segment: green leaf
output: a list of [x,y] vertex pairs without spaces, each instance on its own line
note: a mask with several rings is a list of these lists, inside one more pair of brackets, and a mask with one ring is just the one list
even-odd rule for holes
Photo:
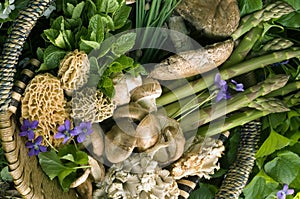
[[101,18],[105,31],[105,33],[108,33],[110,31],[114,31],[115,29],[113,19],[108,15],[102,15]]
[[264,142],[257,152],[255,156],[257,157],[255,158],[263,157],[271,154],[277,150],[281,149],[290,144],[291,140],[279,134],[273,130],[271,130],[271,132],[269,136]]
[[124,3],[116,12],[113,16],[114,25],[115,29],[118,29],[122,27],[126,24],[127,21],[131,11],[131,7],[127,6]]
[[63,146],[63,147],[59,149],[57,156],[60,158],[61,158],[68,155],[69,154],[70,154],[74,157],[77,150],[75,146],[73,145],[67,145]]
[[240,10],[240,15],[243,16],[251,13],[258,10],[262,9],[263,5],[262,0],[250,0],[252,1],[244,0],[240,0],[238,1]]
[[300,199],[300,193],[299,191],[293,199]]
[[98,14],[96,15],[95,15],[90,19],[88,29],[90,35],[89,40],[99,42],[97,43],[101,43],[103,41],[104,37],[104,28],[102,20],[102,17]]
[[52,45],[49,45],[45,50],[43,56],[44,63],[42,64],[38,70],[39,71],[41,71],[53,69],[58,67],[60,63],[60,60],[64,57],[66,53],[65,51],[58,48]]
[[66,12],[65,14],[68,16],[72,16],[73,11],[74,9],[74,5],[70,4],[72,3],[67,3]]
[[51,29],[60,30],[61,30],[61,24],[62,24],[64,20],[63,16],[60,16],[58,17],[52,22]]
[[55,39],[53,44],[58,47],[64,49],[66,48],[66,44],[64,40],[64,37],[62,31],[59,31],[59,34],[56,39]]
[[287,118],[287,114],[285,113],[274,113],[272,114],[271,114],[267,117],[269,117],[269,121],[272,128],[275,129],[277,128],[277,126],[284,122]]
[[65,155],[59,158],[62,160],[69,160],[67,161],[75,162],[74,157],[72,154],[69,154]]
[[36,55],[37,53],[37,57],[39,61],[43,61],[44,52],[43,51],[39,46],[37,49]]
[[133,47],[135,43],[136,35],[135,33],[128,33],[121,35],[112,46],[112,53],[117,56],[119,56],[126,53],[127,52]]
[[100,8],[100,12],[108,13],[112,13],[116,11],[118,9],[119,5],[118,1],[116,0],[102,0],[101,6]]
[[296,154],[292,152],[288,151],[277,154],[279,155],[271,161],[265,164],[265,170],[267,174],[279,182],[286,184],[290,184],[296,177],[299,173],[300,171],[299,164],[300,166],[300,157]]
[[67,192],[69,189],[71,184],[76,180],[77,176],[75,172],[73,172],[67,171],[62,173],[58,176],[60,184],[63,190],[63,191]]
[[78,151],[77,149],[75,156],[74,162],[80,165],[84,165],[88,164],[88,156],[85,152],[81,151]]
[[8,166],[7,166],[3,168],[2,169],[0,173],[0,178],[1,176],[0,181],[3,180],[1,181],[12,182],[13,180],[13,179],[9,172]]
[[281,18],[276,21],[278,23],[286,27],[293,28],[299,28],[300,26],[300,11],[296,11],[291,13],[290,13],[281,17]]
[[213,199],[216,192],[217,192],[217,188],[216,186],[202,183],[200,183],[200,188],[192,192],[189,198],[192,199]]
[[76,171],[76,169],[65,167],[60,160],[54,150],[52,150],[48,152],[41,153],[38,155],[39,159],[39,162],[43,170],[49,177],[52,180],[57,176],[61,174],[61,173],[65,173],[67,171],[69,172]]
[[75,19],[80,18],[82,12],[84,7],[85,3],[83,0],[81,3],[77,4],[73,10],[72,15],[72,19]]
[[296,10],[300,10],[300,1],[298,0],[282,0],[288,3]]
[[256,175],[251,181],[244,189],[243,192],[245,196],[245,199],[262,198],[264,198],[273,192],[273,191],[278,185],[278,183],[268,176],[261,171],[261,172]]
[[54,45],[55,45],[55,39],[59,36],[60,32],[59,30],[53,29],[46,29],[45,31],[44,29],[44,34],[49,41]]
[[290,187],[295,187],[299,188],[300,186],[300,170],[298,174],[292,182],[291,181]]

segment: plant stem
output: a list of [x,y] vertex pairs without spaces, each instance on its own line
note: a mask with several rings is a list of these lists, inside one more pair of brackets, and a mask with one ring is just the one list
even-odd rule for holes
[[[227,131],[231,129],[249,122],[260,118],[261,117],[265,116],[273,112],[273,110],[267,109],[266,110],[248,109],[248,110],[238,113],[235,114],[224,120],[226,121],[214,121],[209,124],[204,125],[198,128],[198,135],[203,136],[210,136],[218,134],[222,132]],[[287,99],[291,97],[292,96],[288,96],[284,98]]]
[[263,27],[264,26],[260,25],[251,30],[251,31],[247,33],[239,44],[235,49],[229,58],[222,66],[222,69],[228,68],[228,67],[239,63],[244,60],[244,59],[250,51],[258,39],[260,38],[263,31]]
[[[247,60],[241,63],[231,66],[230,68],[220,69],[220,74],[222,79],[226,80],[248,72],[252,71],[256,69],[261,68],[274,63],[279,62],[295,57],[300,56],[300,52],[299,48],[291,48],[291,49],[275,52],[265,55]],[[190,83],[165,94],[158,98],[156,102],[158,106],[163,106],[196,93],[205,89],[213,85],[216,71],[210,71],[210,72],[203,74],[201,78]]]
[[287,85],[266,95],[267,98],[278,96],[283,96],[290,93],[291,92],[295,91],[300,89],[300,81],[297,81],[289,83]]
[[183,120],[181,124],[181,129],[182,127],[183,132],[189,131],[197,128],[202,125],[226,115],[229,113],[233,112],[247,106],[252,102],[259,97],[267,94],[274,90],[281,88],[286,84],[288,80],[288,76],[284,75],[277,75],[267,79],[265,81],[247,89],[247,90],[242,93],[240,93],[228,100],[224,100],[215,104],[215,105],[196,111],[190,114],[187,119]]

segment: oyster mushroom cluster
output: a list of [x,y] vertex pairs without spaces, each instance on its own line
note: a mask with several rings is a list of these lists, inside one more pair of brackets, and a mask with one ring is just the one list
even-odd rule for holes
[[130,157],[134,150],[139,153],[145,153],[149,155],[161,165],[166,165],[178,159],[182,154],[184,149],[185,139],[177,121],[166,116],[156,112],[157,109],[155,100],[161,93],[160,85],[158,81],[151,79],[146,79],[141,86],[134,88],[131,92],[131,103],[119,107],[114,111],[113,118],[116,123],[105,136],[105,157],[112,163],[119,163]]
[[130,157],[122,162],[112,165],[109,169],[107,173],[103,182],[98,184],[99,189],[94,191],[93,196],[95,198],[125,198],[123,199],[140,198],[148,199],[153,198],[166,198],[173,199],[178,198],[179,194],[179,190],[176,183],[175,179],[171,176],[169,171],[159,167],[157,162],[150,157],[143,153],[135,154]]
[[176,162],[172,164],[171,172],[172,176],[176,179],[180,179],[184,177],[197,175],[201,178],[203,177],[209,180],[212,173],[213,175],[215,170],[219,170],[220,168],[219,163],[218,165],[218,160],[222,155],[225,148],[221,140],[217,140],[213,138],[208,137],[204,138],[204,137],[197,136],[193,141],[192,145],[186,150],[180,159]]

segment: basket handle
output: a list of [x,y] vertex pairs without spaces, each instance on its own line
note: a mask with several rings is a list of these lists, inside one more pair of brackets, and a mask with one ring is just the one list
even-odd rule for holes
[[11,100],[11,96],[14,79],[14,76],[16,72],[16,66],[18,62],[19,56],[22,52],[23,46],[31,30],[35,25],[39,17],[41,17],[44,11],[53,0],[32,0],[29,4],[25,10],[20,11],[20,13],[13,25],[11,32],[8,37],[3,47],[2,55],[0,59],[0,112],[7,111]]

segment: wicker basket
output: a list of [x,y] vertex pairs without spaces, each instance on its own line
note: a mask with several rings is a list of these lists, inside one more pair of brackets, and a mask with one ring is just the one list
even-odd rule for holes
[[53,199],[66,198],[76,198],[76,194],[74,190],[64,193],[56,180],[51,181],[44,173],[39,165],[36,157],[28,157],[28,151],[25,147],[25,141],[18,134],[19,130],[14,113],[15,109],[11,106],[12,98],[16,99],[20,99],[21,94],[16,93],[12,94],[13,83],[16,70],[16,65],[24,43],[31,30],[40,16],[51,2],[51,0],[37,0],[31,2],[25,10],[21,11],[13,26],[12,31],[7,40],[4,46],[1,59],[1,69],[0,73],[1,77],[0,97],[0,135],[1,141],[13,180],[16,188],[24,198],[35,198],[39,199],[46,198]]
[[[58,199],[62,198],[65,199],[71,198],[73,199],[78,197],[74,189],[72,189],[68,192],[63,192],[56,179],[51,181],[42,170],[35,156],[29,158],[27,149],[25,146],[25,140],[18,136],[19,132],[17,120],[15,114],[17,105],[26,84],[19,82],[18,89],[13,89],[14,79],[16,71],[16,66],[23,47],[24,42],[37,21],[52,0],[33,0],[25,10],[21,11],[13,26],[11,33],[8,37],[7,42],[5,43],[0,61],[0,84],[0,137],[4,152],[9,165],[10,172],[13,178],[16,188],[24,198],[32,198],[43,199],[41,198]],[[233,166],[232,170],[233,174],[228,174],[216,198],[230,198],[234,195],[238,197],[246,183],[248,177],[244,175],[243,171],[236,172],[236,170]],[[251,163],[243,165],[243,169],[247,169],[248,176],[250,172],[254,163],[254,150],[250,152],[243,150],[248,147],[247,143],[253,146],[253,143],[257,142],[257,137],[259,130],[256,126],[250,123],[250,127],[246,125],[244,144],[240,150],[238,155],[244,162],[249,160]],[[251,133],[250,139],[248,139],[248,133]],[[188,192],[195,188],[196,184],[194,186]],[[194,181],[198,182],[199,178]],[[236,166],[241,168],[241,165]]]

